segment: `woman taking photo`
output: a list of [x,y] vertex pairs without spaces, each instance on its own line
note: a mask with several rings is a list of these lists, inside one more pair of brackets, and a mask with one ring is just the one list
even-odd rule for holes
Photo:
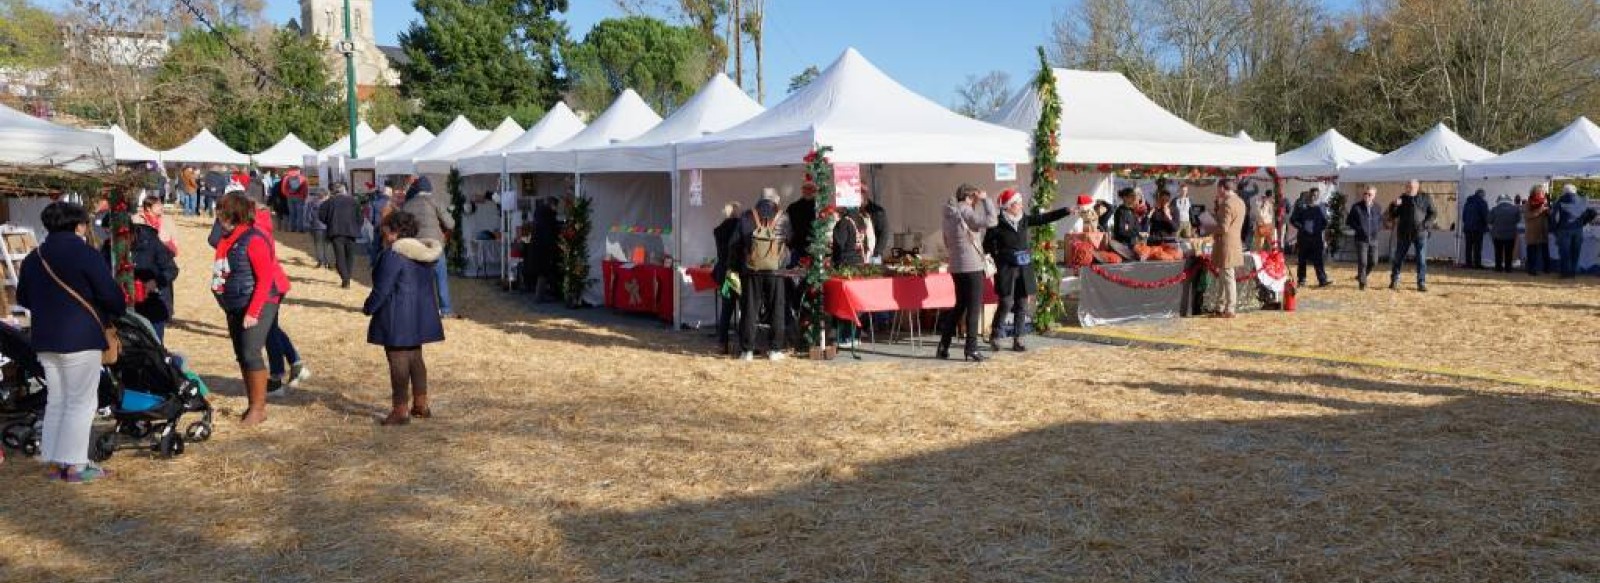
[[84,240],[90,228],[90,215],[81,205],[59,201],[44,208],[41,219],[48,233],[44,243],[21,263],[17,293],[18,304],[30,310],[35,325],[31,339],[45,373],[48,391],[43,427],[41,457],[47,464],[50,478],[76,483],[91,482],[107,476],[107,472],[88,460],[92,421],[98,405],[98,391],[103,352],[108,349],[107,328],[126,312],[126,300],[101,256]]
[[963,184],[944,208],[943,237],[949,260],[949,271],[955,286],[955,306],[942,314],[938,322],[940,338],[936,356],[941,359],[949,359],[951,345],[959,324],[964,322],[966,329],[964,359],[975,362],[986,360],[978,350],[978,336],[984,296],[985,264],[981,241],[986,230],[998,224],[997,209],[987,193],[970,184]]
[[374,269],[372,289],[363,307],[363,313],[371,317],[368,333],[368,343],[384,347],[391,379],[392,411],[380,424],[387,426],[406,425],[412,416],[425,419],[432,417],[428,402],[427,372],[422,350],[422,345],[444,341],[444,335],[436,287],[435,265],[441,258],[443,244],[439,241],[418,238],[419,227],[416,218],[407,212],[396,210],[385,217],[380,224],[381,239],[386,248],[380,255]]
[[271,239],[255,225],[257,220],[256,205],[240,193],[229,193],[217,205],[217,215],[226,233],[217,244],[211,284],[213,293],[226,314],[229,334],[236,359],[240,366],[249,406],[241,420],[244,425],[257,425],[266,420],[267,366],[263,354],[268,335],[274,326],[281,301],[289,289],[289,280],[277,262]]

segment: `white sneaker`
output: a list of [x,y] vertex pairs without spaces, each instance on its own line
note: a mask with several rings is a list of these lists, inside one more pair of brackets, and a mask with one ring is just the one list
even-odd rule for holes
[[285,383],[285,386],[292,387],[298,387],[305,381],[309,380],[312,376],[311,370],[302,362],[291,363],[290,379]]
[[768,357],[770,361],[781,361],[787,358],[785,354],[777,351],[774,351],[769,353]]
[[739,355],[739,360],[744,361],[753,361],[753,352],[749,351],[744,351]]

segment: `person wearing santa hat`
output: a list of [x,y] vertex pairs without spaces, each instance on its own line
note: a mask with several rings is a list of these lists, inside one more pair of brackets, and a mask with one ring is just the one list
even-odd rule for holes
[[999,339],[1006,316],[1012,316],[1012,350],[1018,352],[1026,351],[1022,338],[1024,328],[1032,312],[1032,300],[1037,291],[1037,285],[1032,266],[1031,228],[1051,224],[1068,216],[1073,210],[1069,207],[1063,207],[1049,212],[1024,214],[1026,197],[1008,188],[999,195],[1001,215],[997,224],[987,229],[985,235],[985,247],[994,260],[996,267],[994,283],[999,302],[991,325],[988,343],[993,351],[1000,351]]
[[1088,233],[1095,233],[1100,232],[1100,213],[1093,198],[1087,194],[1080,194],[1077,198],[1077,215],[1081,221],[1081,225],[1077,232]]

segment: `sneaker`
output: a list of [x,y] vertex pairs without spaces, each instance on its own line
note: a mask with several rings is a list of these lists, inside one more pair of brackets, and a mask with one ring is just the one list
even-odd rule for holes
[[744,351],[739,355],[739,360],[744,361],[753,361],[754,357],[752,351]]
[[302,362],[296,362],[291,364],[289,378],[287,385],[291,387],[298,387],[304,382],[312,378],[312,374],[308,367]]
[[268,390],[266,394],[269,397],[273,398],[282,397],[286,395],[289,387],[280,380],[278,379],[268,379]]
[[87,464],[80,467],[75,467],[71,466],[64,468],[61,474],[61,480],[67,483],[76,484],[85,484],[113,477],[111,472],[95,464]]
[[785,354],[778,351],[774,351],[769,353],[768,357],[770,361],[781,361],[787,358]]

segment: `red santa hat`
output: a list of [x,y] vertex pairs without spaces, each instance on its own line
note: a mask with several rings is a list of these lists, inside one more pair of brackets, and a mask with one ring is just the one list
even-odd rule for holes
[[1017,200],[1019,196],[1017,192],[1011,189],[1006,189],[1000,193],[999,198],[1000,206],[1004,207],[1009,205],[1013,202]]
[[1077,198],[1077,204],[1081,207],[1086,206],[1090,206],[1093,204],[1093,200],[1091,196],[1087,194],[1080,194]]

